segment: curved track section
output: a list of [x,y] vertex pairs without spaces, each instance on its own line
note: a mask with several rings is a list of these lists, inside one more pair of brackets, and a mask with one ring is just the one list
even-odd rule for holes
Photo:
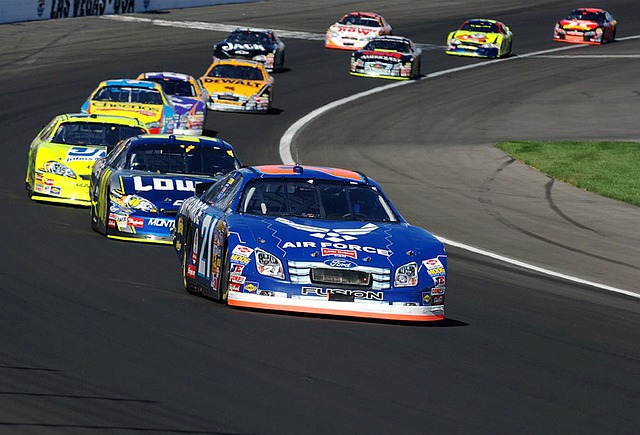
[[[182,291],[177,259],[170,248],[109,241],[90,231],[87,210],[30,203],[23,190],[27,146],[40,127],[58,113],[76,110],[98,81],[153,70],[176,70],[198,75],[208,66],[212,43],[224,34],[89,18],[2,26],[0,131],[4,142],[1,226],[4,254],[0,269],[0,432],[5,433],[375,433],[635,433],[640,422],[633,405],[640,401],[639,354],[640,307],[637,301],[532,273],[451,247],[447,320],[440,325],[418,326],[232,310]],[[295,139],[295,152],[303,163],[334,164],[362,169],[382,183],[406,218],[441,235],[570,273],[637,290],[638,252],[637,209],[598,198],[549,179],[509,159],[490,146],[496,140],[570,137],[636,139],[634,111],[638,94],[631,81],[636,62],[619,54],[639,54],[638,41],[630,41],[568,52],[615,57],[522,59],[411,84],[333,111],[309,124]],[[541,1],[473,0],[451,6],[450,2],[344,2],[290,2],[285,0],[175,11],[159,15],[162,19],[250,25],[319,33],[345,9],[371,8],[387,16],[396,31],[426,45],[442,45],[446,32],[471,15],[493,16],[510,24],[516,33],[515,51],[525,53],[553,47],[549,40],[551,22],[575,5],[566,1]],[[315,108],[385,83],[346,75],[347,53],[324,50],[317,41],[288,39],[286,72],[276,75],[276,113],[270,117],[212,113],[206,128],[232,143],[245,163],[279,163],[278,142],[289,126]],[[640,34],[634,0],[613,0],[606,5],[622,23],[618,36]],[[439,51],[425,52],[423,74],[481,61],[447,57]]]

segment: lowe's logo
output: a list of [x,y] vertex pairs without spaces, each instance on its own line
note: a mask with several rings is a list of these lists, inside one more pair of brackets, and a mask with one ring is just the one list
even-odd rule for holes
[[330,267],[337,268],[343,268],[347,269],[349,268],[353,268],[357,266],[357,264],[353,262],[348,260],[338,259],[330,259],[332,260],[327,260],[323,263]]

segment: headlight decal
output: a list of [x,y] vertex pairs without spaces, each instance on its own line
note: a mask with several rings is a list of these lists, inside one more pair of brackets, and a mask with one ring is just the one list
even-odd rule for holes
[[411,262],[401,266],[396,269],[394,277],[394,287],[415,287],[418,283],[418,266],[416,262]]
[[279,279],[283,279],[285,278],[283,265],[279,258],[268,252],[258,248],[254,250],[257,271],[261,274],[267,276]]
[[75,171],[69,167],[59,162],[55,161],[47,161],[43,166],[43,171],[49,173],[69,178],[76,179],[77,177]]

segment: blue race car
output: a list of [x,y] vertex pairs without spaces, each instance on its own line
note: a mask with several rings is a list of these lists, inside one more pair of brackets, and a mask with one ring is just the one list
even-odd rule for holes
[[208,93],[194,77],[185,74],[170,72],[146,72],[139,75],[137,79],[140,80],[154,82],[160,84],[163,90],[168,96],[172,103],[175,110],[173,134],[194,135],[202,135],[206,119],[207,112],[206,103],[208,100]]
[[182,265],[183,280],[187,292],[204,294],[232,306],[262,309],[410,321],[443,320],[447,264],[447,255],[443,244],[426,230],[408,224],[390,202],[376,182],[361,173],[342,169],[306,166],[271,166],[242,167],[231,172],[205,190],[206,185],[199,186],[199,194],[184,201],[176,217],[174,245]]
[[94,165],[90,181],[91,223],[93,229],[114,239],[171,244],[173,239],[171,232],[178,209],[185,199],[193,195],[199,183],[216,181],[225,174],[240,167],[240,162],[235,156],[232,146],[223,140],[205,137],[165,135],[139,135],[121,142],[105,157],[97,160]]

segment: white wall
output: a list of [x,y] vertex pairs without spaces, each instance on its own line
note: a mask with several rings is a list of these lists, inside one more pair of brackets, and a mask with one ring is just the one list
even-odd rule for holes
[[183,8],[214,5],[218,4],[247,2],[247,0],[0,0],[0,23],[5,23],[21,21],[44,20],[95,15],[116,14],[151,11],[164,9]]

